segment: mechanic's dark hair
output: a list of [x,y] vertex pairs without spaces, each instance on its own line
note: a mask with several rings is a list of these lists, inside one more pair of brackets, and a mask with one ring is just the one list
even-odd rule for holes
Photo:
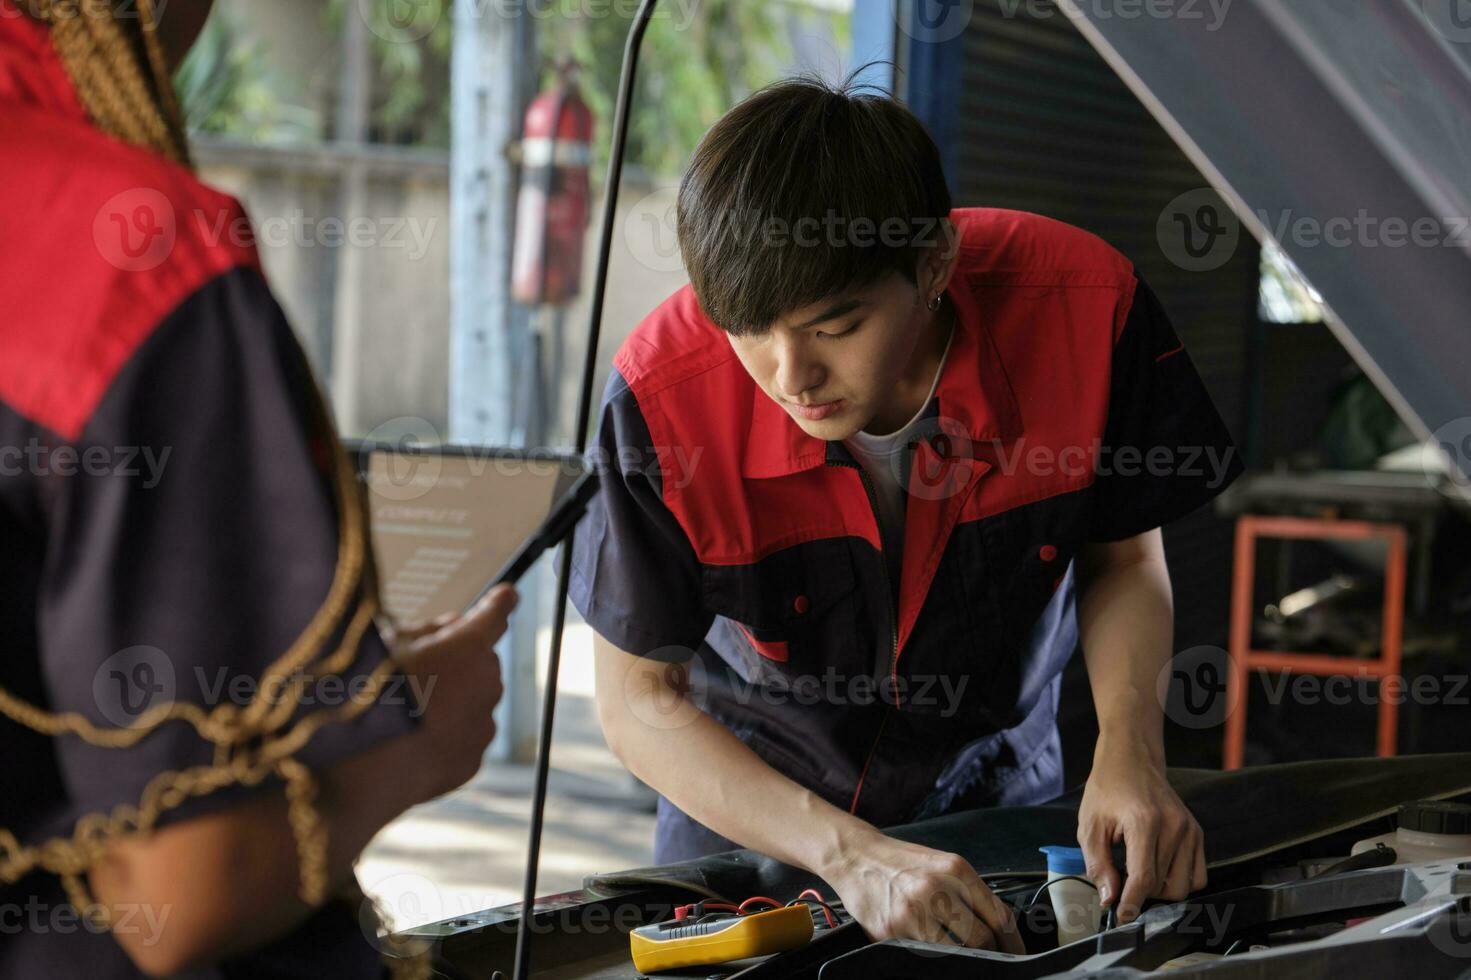
[[880,90],[853,83],[862,68],[835,87],[814,76],[795,76],[754,93],[721,118],[703,138],[682,181],[677,202],[678,238],[691,283],[707,316],[731,335],[764,333],[784,313],[876,281],[895,271],[915,283],[918,261],[933,246],[946,244],[939,221],[949,216],[951,201],[938,149],[915,114]]

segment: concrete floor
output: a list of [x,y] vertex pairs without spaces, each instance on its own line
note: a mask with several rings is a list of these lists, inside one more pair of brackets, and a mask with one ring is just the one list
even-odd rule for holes
[[[363,890],[377,899],[397,930],[520,901],[534,773],[531,765],[488,762],[473,781],[451,794],[412,809],[375,836],[356,867]],[[580,888],[585,875],[651,864],[654,818],[650,791],[638,786],[604,744],[587,680],[591,675],[591,637],[586,626],[569,624],[556,720],[537,894],[544,895]]]

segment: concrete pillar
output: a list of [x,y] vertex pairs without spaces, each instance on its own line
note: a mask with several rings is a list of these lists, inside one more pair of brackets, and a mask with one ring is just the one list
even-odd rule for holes
[[[461,2],[453,4],[455,22],[452,74],[451,226],[452,230],[449,437],[455,442],[501,446],[513,444],[513,361],[529,329],[529,316],[510,299],[510,273],[518,170],[506,154],[511,142],[519,137],[522,118],[535,86],[536,53],[532,19],[520,5]],[[528,576],[522,587],[522,600],[508,637],[502,641],[506,695],[497,714],[498,733],[489,753],[495,759],[531,760],[535,755],[538,705],[535,664],[535,632],[540,617],[539,576]]]

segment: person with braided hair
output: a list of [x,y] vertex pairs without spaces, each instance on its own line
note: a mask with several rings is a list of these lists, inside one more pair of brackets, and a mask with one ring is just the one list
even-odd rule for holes
[[393,817],[470,779],[490,739],[502,682],[494,650],[517,596],[500,588],[466,615],[397,634],[377,627],[379,606],[360,492],[303,355],[263,276],[254,244],[224,230],[249,226],[239,205],[196,178],[169,76],[209,16],[210,0],[107,0],[0,0],[0,489],[0,928],[0,977],[297,977],[382,975],[371,904],[357,892],[351,864],[372,836]]

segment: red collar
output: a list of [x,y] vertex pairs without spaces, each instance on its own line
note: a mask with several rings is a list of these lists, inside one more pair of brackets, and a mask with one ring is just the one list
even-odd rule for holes
[[[956,332],[942,371],[936,395],[939,417],[954,421],[975,443],[1006,444],[1020,436],[1023,426],[1015,395],[996,346],[982,318],[971,284],[959,269],[945,295],[955,306],[957,317]],[[806,434],[784,410],[752,382],[750,411],[752,423],[748,431],[742,473],[747,478],[773,478],[805,471],[826,462],[829,443]]]
[[22,12],[13,0],[0,0],[0,105],[8,107],[30,107],[83,120],[88,118],[46,26]]

